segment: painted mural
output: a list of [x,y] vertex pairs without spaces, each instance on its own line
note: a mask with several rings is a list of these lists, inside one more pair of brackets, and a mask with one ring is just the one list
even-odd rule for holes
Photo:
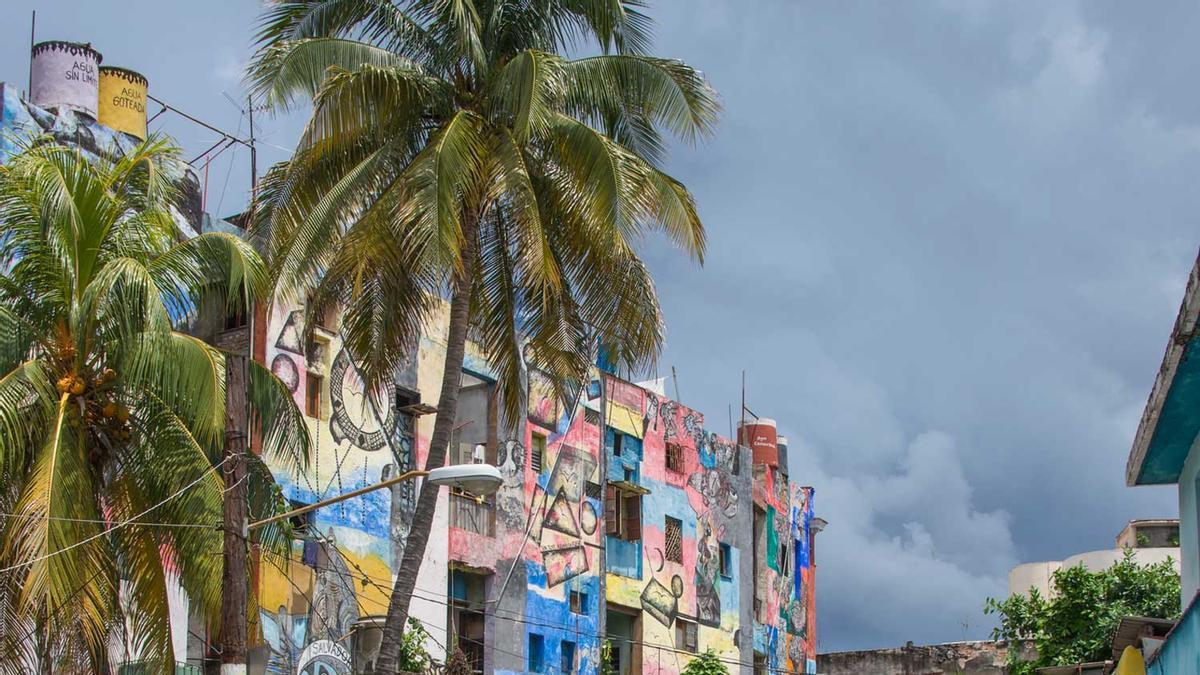
[[812,505],[813,489],[790,484],[777,468],[758,465],[754,467],[754,500],[763,515],[756,524],[765,560],[756,569],[756,611],[754,631],[754,651],[765,656],[768,667],[786,672],[812,673],[816,671],[815,633],[810,617],[815,616],[814,570],[811,564],[809,526],[813,516]]
[[[416,500],[416,483],[405,482],[386,490],[369,493],[313,513],[285,566],[267,559],[260,567],[259,602],[263,641],[270,647],[268,672],[281,674],[340,675],[351,672],[346,639],[357,619],[385,612],[394,568],[399,564]],[[336,332],[318,327],[310,341],[305,341],[304,309],[277,305],[269,316],[265,360],[291,391],[298,406],[305,412],[315,451],[309,471],[297,474],[272,466],[286,498],[300,506],[385,480],[417,466],[417,428],[412,415],[399,409],[395,386],[368,395]],[[416,383],[415,357],[398,376],[397,383]]]
[[549,380],[535,370],[531,370],[526,415],[514,437],[499,443],[497,462],[506,481],[495,497],[497,529],[494,540],[451,530],[451,562],[491,574],[491,597],[499,599],[488,625],[492,643],[488,673],[524,673],[536,669],[546,673],[596,673],[599,665],[600,570],[603,563],[601,538],[599,429],[578,400],[561,402]]
[[[496,494],[485,500],[454,494],[440,496],[439,527],[447,536],[431,540],[419,583],[435,655],[454,643],[478,655],[477,666],[485,673],[598,673],[602,651],[601,633],[608,629],[618,672],[672,675],[681,671],[693,651],[714,650],[734,672],[748,672],[757,652],[767,656],[771,667],[798,673],[812,671],[812,581],[806,546],[812,492],[793,487],[777,473],[751,466],[750,451],[704,428],[704,415],[658,393],[607,375],[602,388],[598,375],[566,401],[538,370],[530,370],[524,416],[513,424],[499,418],[488,396],[478,396],[472,419],[459,418],[462,446],[483,443],[505,480]],[[356,620],[385,612],[393,571],[401,558],[417,493],[412,482],[322,509],[309,525],[305,541],[297,542],[287,574],[264,565],[258,594],[263,639],[270,647],[270,673],[339,674],[350,672],[347,636]],[[275,308],[268,325],[266,359],[306,410],[318,453],[305,475],[278,474],[288,498],[304,504],[383,480],[422,464],[433,417],[413,418],[402,392],[437,391],[444,344],[427,337],[389,390],[368,396],[335,331],[320,331],[318,344],[306,344],[303,310]],[[756,509],[770,513],[772,545],[790,541],[794,573],[780,566],[777,553],[755,563],[753,527]],[[476,387],[487,387],[487,365],[470,345],[466,367]],[[763,621],[755,621],[752,605],[756,566],[759,585],[770,590]]]
[[[642,664],[630,664],[630,672],[672,674],[681,671],[691,651],[713,650],[735,669],[743,659],[739,589],[740,559],[749,555],[748,540],[737,524],[749,497],[749,481],[736,475],[737,449],[731,442],[704,429],[703,415],[673,400],[610,377],[609,419],[614,432],[610,441],[609,480],[635,484],[646,492],[641,498],[640,566],[610,566],[606,579],[608,604],[640,610],[640,637],[632,641]],[[629,545],[619,534],[609,537],[609,550],[617,554]],[[615,452],[617,434],[622,434],[620,456]],[[640,448],[640,452],[627,452],[629,446]]]

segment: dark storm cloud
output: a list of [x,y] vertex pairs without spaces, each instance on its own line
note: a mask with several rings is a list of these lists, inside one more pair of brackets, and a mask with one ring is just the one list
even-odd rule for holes
[[711,426],[724,430],[727,403],[737,401],[741,368],[749,370],[750,406],[776,419],[792,441],[793,476],[816,487],[818,511],[832,523],[819,544],[818,599],[822,650],[984,637],[990,625],[980,610],[986,595],[1005,593],[1011,565],[1107,547],[1128,518],[1177,514],[1171,490],[1124,488],[1124,460],[1195,254],[1200,97],[1187,85],[1197,19],[1193,10],[1144,14],[1117,4],[1055,5],[750,2],[677,2],[657,5],[660,53],[680,57],[704,69],[726,99],[727,116],[714,142],[675,153],[672,169],[695,190],[712,239],[706,267],[693,270],[671,252],[653,249],[671,335],[664,364],[678,366],[683,401],[709,412]]
[[[1157,4],[1152,12],[1127,3],[833,3],[774,0],[659,0],[651,11],[660,23],[657,51],[703,68],[724,96],[727,112],[715,140],[696,149],[678,148],[669,167],[696,192],[711,238],[709,262],[700,270],[655,243],[648,253],[668,315],[669,346],[662,363],[678,367],[681,399],[708,414],[710,428],[725,430],[727,404],[737,402],[741,369],[748,370],[750,406],[775,419],[792,442],[793,477],[816,488],[819,513],[831,522],[818,547],[819,634],[822,650],[984,637],[989,625],[980,611],[985,596],[1003,593],[1012,564],[1107,547],[1127,518],[1175,515],[1171,490],[1124,488],[1123,468],[1134,427],[1157,367],[1197,244],[1200,97],[1194,84],[1196,8]],[[150,75],[152,93],[243,135],[247,120],[220,92],[242,101],[239,72],[247,56],[258,2],[24,2],[10,6],[3,80],[24,83],[28,9],[37,6],[42,37],[95,41],[110,62]],[[230,171],[224,212],[241,209],[248,191],[245,154],[212,165],[210,199],[215,202]],[[273,146],[291,146],[301,122],[295,117],[258,121]],[[216,139],[175,119],[164,128],[197,153]],[[265,145],[260,167],[287,154]]]

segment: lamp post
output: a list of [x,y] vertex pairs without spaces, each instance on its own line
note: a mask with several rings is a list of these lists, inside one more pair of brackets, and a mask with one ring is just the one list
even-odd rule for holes
[[311,504],[306,505],[250,524],[247,529],[252,530],[266,525],[297,516],[368,493],[389,487],[405,481],[425,476],[432,485],[456,487],[474,495],[485,496],[495,493],[504,480],[496,466],[485,464],[463,464],[439,467],[427,472],[418,470],[410,471],[384,481]]

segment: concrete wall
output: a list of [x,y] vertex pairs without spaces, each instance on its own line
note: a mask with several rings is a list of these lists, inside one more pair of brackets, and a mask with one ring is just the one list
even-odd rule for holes
[[[818,670],[822,675],[940,675],[946,673],[977,675],[1005,675],[1008,646],[1006,642],[977,641],[915,646],[886,649],[829,653],[819,655]],[[1032,644],[1022,645],[1023,657],[1030,658],[1034,656]]]
[[1181,606],[1187,606],[1200,588],[1200,511],[1200,501],[1197,494],[1200,475],[1200,436],[1193,443],[1179,477],[1178,486],[1180,522],[1181,592]]
[[[1052,593],[1052,579],[1055,571],[1080,565],[1092,571],[1104,570],[1123,560],[1125,553],[1124,549],[1109,549],[1078,554],[1061,561],[1051,561],[1027,563],[1014,567],[1009,574],[1009,593],[1028,596],[1031,588],[1035,588],[1044,599]],[[1135,561],[1142,565],[1156,564],[1170,559],[1178,572],[1181,568],[1181,552],[1179,548],[1142,548],[1132,549]]]

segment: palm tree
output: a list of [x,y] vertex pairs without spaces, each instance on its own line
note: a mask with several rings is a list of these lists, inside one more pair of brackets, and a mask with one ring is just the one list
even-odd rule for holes
[[[467,334],[473,328],[498,376],[499,394],[509,421],[520,415],[525,356],[561,384],[577,383],[585,376],[593,344],[601,342],[616,365],[637,370],[655,359],[663,341],[663,322],[651,276],[637,253],[644,235],[657,230],[702,263],[706,236],[687,188],[662,170],[666,131],[690,141],[710,131],[720,109],[716,96],[699,72],[678,61],[647,56],[651,23],[636,0],[299,0],[272,4],[263,16],[249,80],[269,104],[284,108],[311,97],[314,111],[294,156],[265,180],[260,213],[271,237],[270,254],[277,287],[291,296],[314,289],[313,312],[335,303],[344,309],[344,337],[369,387],[387,381],[441,297],[449,296],[446,360],[426,468],[443,464],[455,417]],[[377,671],[391,673],[433,516],[436,488],[423,487],[392,594]],[[562,55],[576,49],[600,52],[582,59]]]
[[[46,139],[33,139],[0,172],[0,326],[0,529],[0,671],[29,672],[35,662],[46,672],[108,672],[110,642],[118,637],[156,672],[174,671],[168,593],[175,578],[187,594],[192,608],[215,624],[221,601],[222,454],[225,426],[225,355],[178,328],[199,316],[202,307],[245,306],[268,281],[264,264],[248,243],[219,232],[184,238],[171,214],[183,165],[176,149],[154,138],[116,159],[94,158]],[[302,467],[308,455],[308,438],[302,417],[285,387],[264,368],[251,366],[246,387],[266,453]],[[270,471],[251,456],[256,492],[262,492]]]

